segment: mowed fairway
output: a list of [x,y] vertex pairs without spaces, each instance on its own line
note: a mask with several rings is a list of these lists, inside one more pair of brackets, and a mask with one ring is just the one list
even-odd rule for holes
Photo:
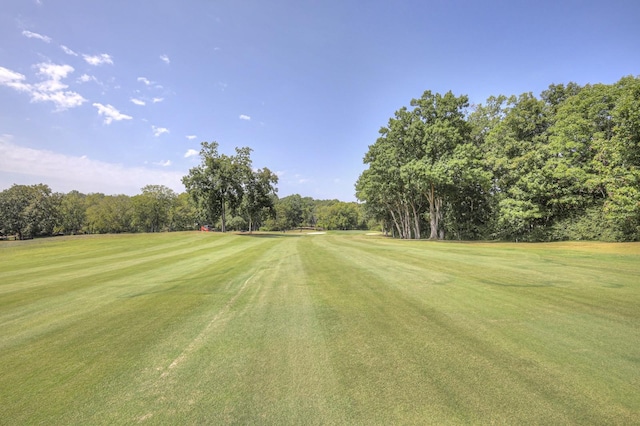
[[565,243],[549,244],[448,243],[391,240],[362,233],[310,235],[295,232],[275,235],[228,235],[201,233],[71,237],[0,244],[0,424],[489,424],[640,424],[640,244]]

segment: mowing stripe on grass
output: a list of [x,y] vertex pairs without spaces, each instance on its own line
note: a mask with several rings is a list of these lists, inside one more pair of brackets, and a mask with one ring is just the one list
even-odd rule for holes
[[640,281],[640,244],[500,244],[399,241],[355,233],[229,235],[208,232],[67,238],[0,244],[0,424],[219,424],[427,424],[545,423],[550,424],[640,424]]

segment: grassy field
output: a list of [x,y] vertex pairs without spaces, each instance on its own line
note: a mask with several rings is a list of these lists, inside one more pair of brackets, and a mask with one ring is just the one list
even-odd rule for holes
[[0,242],[0,424],[436,424],[640,424],[640,244],[570,243],[538,244],[454,243],[391,240],[362,233],[307,235],[296,232],[277,235],[227,235],[204,233],[70,237],[22,242]]

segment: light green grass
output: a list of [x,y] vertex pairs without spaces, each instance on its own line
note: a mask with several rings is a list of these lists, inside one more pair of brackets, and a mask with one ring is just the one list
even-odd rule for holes
[[292,234],[240,235],[197,233],[75,237],[0,243],[0,424],[501,424],[640,424],[640,244],[563,243],[551,244],[444,243],[392,240],[360,233],[332,233],[318,235]]

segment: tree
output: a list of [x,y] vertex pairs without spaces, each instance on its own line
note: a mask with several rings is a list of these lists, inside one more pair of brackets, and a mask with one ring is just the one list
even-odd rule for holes
[[87,223],[87,228],[89,233],[118,233],[131,232],[135,230],[132,224],[133,220],[133,205],[131,197],[124,195],[105,196],[104,194],[88,194]]
[[60,231],[69,234],[78,234],[84,227],[86,219],[86,195],[74,190],[66,194],[62,195],[60,203]]
[[304,216],[303,204],[304,205],[302,197],[298,194],[293,194],[278,200],[276,207],[276,225],[279,230],[285,231],[302,225]]
[[523,240],[532,240],[543,239],[552,221],[553,213],[549,206],[549,180],[543,168],[548,156],[548,129],[551,123],[550,113],[544,101],[538,99],[530,93],[525,93],[517,97],[510,97],[504,110],[504,118],[489,131],[482,147],[484,159],[492,174],[492,186],[491,190],[496,198],[496,236],[504,238]]
[[142,194],[134,196],[132,200],[133,206],[133,216],[134,226],[144,232],[158,232],[162,230],[168,230],[170,221],[170,214],[177,197],[174,191],[167,187],[162,185],[148,185],[142,188]]
[[6,234],[16,234],[19,239],[28,238],[39,236],[51,235],[59,220],[58,207],[59,197],[53,195],[50,188],[42,183],[35,185],[15,185],[4,191],[0,192],[0,230]]
[[420,132],[422,125],[414,114],[404,107],[394,113],[394,117],[389,120],[388,125],[379,130],[380,137],[369,148],[363,159],[364,163],[369,165],[368,169],[363,172],[356,183],[356,195],[358,199],[365,202],[367,209],[371,214],[375,214],[377,219],[390,223],[394,234],[402,238],[421,238],[421,231],[424,197],[419,191],[413,173],[407,173],[406,166],[409,162],[421,157],[423,153],[420,142]]
[[360,224],[360,217],[357,203],[336,201],[330,204],[322,206],[319,210],[318,215],[318,225],[324,229],[333,230],[345,230],[358,229]]
[[258,227],[265,214],[272,216],[275,215],[274,204],[274,200],[277,190],[275,186],[278,181],[278,176],[265,167],[251,172],[245,185],[241,207],[243,213],[248,225],[249,233]]
[[366,208],[370,213],[375,211],[380,220],[389,220],[400,238],[420,238],[425,206],[429,217],[430,239],[443,239],[445,235],[445,212],[456,208],[452,201],[464,198],[470,204],[468,198],[476,196],[481,197],[488,187],[490,177],[481,161],[481,152],[471,139],[471,126],[467,123],[465,113],[469,103],[466,96],[455,97],[451,92],[441,95],[426,91],[421,98],[411,100],[412,111],[402,107],[389,122],[388,127],[380,129],[381,135],[369,149],[363,161],[370,167],[361,174],[356,185],[356,196],[370,206]]
[[226,233],[226,219],[227,211],[238,208],[242,200],[248,177],[252,174],[250,155],[251,149],[247,147],[236,148],[236,155],[229,156],[218,153],[218,142],[202,142],[200,154],[202,162],[199,166],[192,168],[187,176],[183,177],[182,181],[191,197],[196,201],[204,220],[214,224],[220,218],[222,226],[221,231]]
[[187,192],[178,194],[169,213],[169,228],[171,231],[188,230],[194,230],[198,219],[198,213],[195,204]]

